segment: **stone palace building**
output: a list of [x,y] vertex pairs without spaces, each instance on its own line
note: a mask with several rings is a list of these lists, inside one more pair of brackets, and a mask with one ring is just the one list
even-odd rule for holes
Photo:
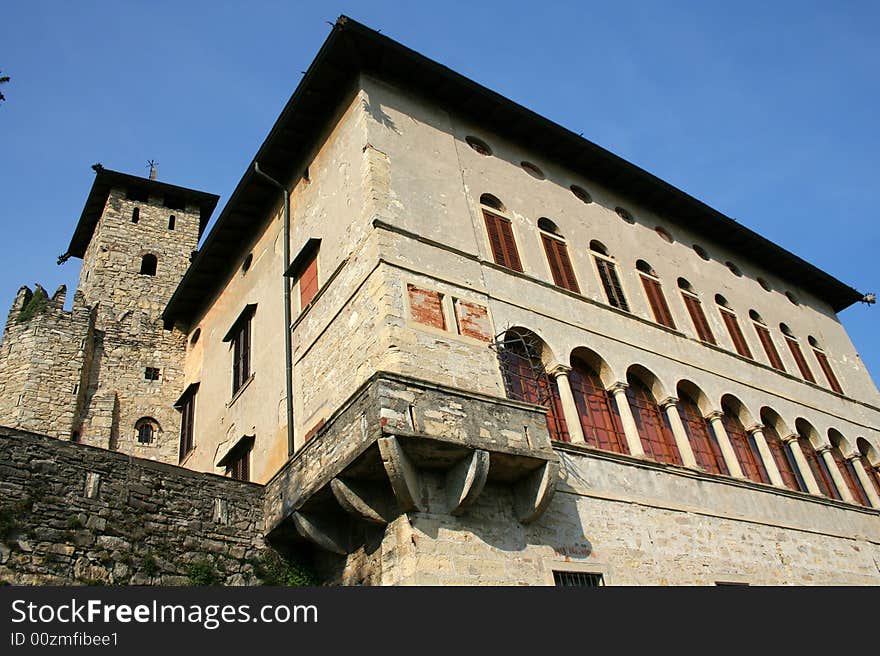
[[[880,395],[836,315],[864,295],[673,186],[569,131],[351,19],[341,16],[198,249],[218,196],[96,167],[95,179],[65,256],[84,261],[72,309],[64,309],[65,290],[21,289],[10,312],[0,348],[0,418],[10,450],[59,438],[78,495],[93,498],[103,448],[131,456],[139,468],[192,478],[192,487],[221,491],[194,494],[190,515],[223,524],[229,519],[223,488],[256,496],[248,529],[255,540],[309,559],[324,582],[347,584],[528,584],[532,585],[721,584],[880,584]],[[87,550],[54,535],[44,541],[70,546],[68,568],[102,568]],[[2,565],[14,580],[47,580],[29,555],[29,579]],[[162,505],[140,490],[141,511],[162,515]],[[0,469],[10,489],[29,484],[8,469]],[[201,520],[179,530],[206,531]],[[56,581],[77,579],[55,568]]]

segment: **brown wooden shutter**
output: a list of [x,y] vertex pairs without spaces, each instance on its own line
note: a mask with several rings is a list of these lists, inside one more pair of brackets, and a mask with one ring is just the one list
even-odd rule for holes
[[300,295],[300,306],[301,310],[306,307],[318,291],[318,278],[317,253],[306,267],[299,279]]
[[758,323],[754,323],[757,334],[772,367],[780,371],[785,371],[785,369],[768,328]]
[[523,270],[514,239],[511,222],[507,219],[493,214],[485,210],[483,212],[493,256],[496,263],[507,268],[520,272]]
[[721,308],[720,312],[732,340],[735,348],[738,353],[743,356],[751,359],[752,355],[740,328],[735,314]]
[[647,276],[641,276],[643,286],[656,321],[665,326],[673,329],[676,327],[661,287],[659,281]]
[[831,450],[832,456],[835,461],[850,492],[855,502],[866,507],[871,507],[866,494],[852,466],[852,463],[846,460],[838,447],[834,446]]
[[600,278],[609,303],[611,305],[628,312],[629,308],[616,272],[616,267],[612,262],[598,257],[595,258]]
[[808,365],[797,340],[786,336],[785,339],[791,353],[804,379],[812,383],[816,382],[814,377]]
[[815,356],[829,384],[834,391],[840,394],[843,394],[842,389],[836,377],[824,352],[814,349]]
[[577,293],[580,291],[567,250],[566,244],[562,241],[542,234],[542,241],[554,281],[556,285]]
[[691,318],[700,340],[715,345],[716,341],[707,320],[702,308],[701,303],[698,298],[689,294],[682,293],[682,297],[685,303],[686,308]]

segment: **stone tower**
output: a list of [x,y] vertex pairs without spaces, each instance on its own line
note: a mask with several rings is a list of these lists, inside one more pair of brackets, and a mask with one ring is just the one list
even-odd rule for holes
[[63,261],[72,256],[83,260],[78,289],[70,312],[63,309],[65,290],[61,289],[50,299],[42,288],[20,290],[9,315],[0,350],[0,423],[168,462],[177,462],[178,415],[173,406],[182,391],[185,338],[179,331],[165,330],[159,316],[185,273],[218,196],[93,166],[97,175]]

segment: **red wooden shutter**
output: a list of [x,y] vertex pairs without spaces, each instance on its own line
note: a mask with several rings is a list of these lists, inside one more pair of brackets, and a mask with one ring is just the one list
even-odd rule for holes
[[611,261],[596,257],[595,259],[600,278],[609,303],[611,305],[628,312],[629,308],[616,272],[616,267]]
[[671,430],[663,416],[663,412],[654,400],[649,390],[640,381],[632,380],[627,388],[626,393],[645,453],[656,461],[672,464],[683,464]]
[[782,371],[786,371],[771,336],[768,328],[760,324],[756,323],[754,325],[760,341],[764,349],[770,363],[773,368]]
[[763,431],[766,440],[778,469],[785,485],[790,489],[797,491],[802,491],[796,472],[796,466],[790,453],[776,431],[772,426],[766,425]]
[[716,341],[704,313],[700,302],[698,298],[689,294],[682,293],[683,300],[697,332],[699,339],[705,342],[715,345]]
[[641,277],[643,286],[656,321],[664,326],[675,329],[675,324],[659,282],[653,278],[642,275]]
[[301,310],[306,307],[318,291],[318,279],[317,256],[317,254],[309,263],[301,275],[299,280],[300,294],[300,306]]
[[566,244],[562,241],[542,234],[541,236],[544,248],[555,284],[559,286],[574,292],[579,293],[579,288],[567,250]]
[[618,412],[608,392],[604,389],[598,376],[588,367],[577,362],[573,366],[569,378],[581,426],[587,443],[597,448],[622,453],[629,453]]
[[866,456],[860,454],[860,459],[864,468],[878,495],[880,495],[880,470],[879,470],[871,465]]
[[863,488],[854,471],[850,462],[846,460],[838,447],[834,446],[831,450],[832,455],[855,502],[864,506],[870,507],[867,497]]
[[726,326],[733,342],[735,348],[738,353],[743,356],[751,359],[752,355],[740,328],[735,314],[721,308],[720,312]]
[[833,391],[843,395],[842,389],[836,377],[824,352],[814,349],[815,356],[827,380]]
[[814,377],[808,365],[797,340],[786,336],[786,342],[793,357],[804,379],[812,383],[816,382]]
[[507,219],[493,214],[485,210],[483,212],[493,256],[496,263],[505,267],[519,272],[523,271],[513,235],[511,222]]
[[748,434],[740,421],[735,415],[724,414],[722,420],[724,426],[737,457],[742,470],[746,477],[755,482],[770,483],[766,470],[753,438]]
[[728,471],[716,439],[710,432],[707,421],[702,415],[697,404],[690,399],[684,397],[679,400],[678,410],[690,442],[697,463],[708,472],[728,475]]
[[827,497],[836,499],[840,499],[839,494],[822,457],[816,451],[809,439],[799,435],[798,441],[802,451],[810,467],[822,494]]

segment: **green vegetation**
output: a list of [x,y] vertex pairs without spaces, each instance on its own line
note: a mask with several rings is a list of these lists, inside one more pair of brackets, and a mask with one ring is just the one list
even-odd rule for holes
[[191,584],[197,586],[205,586],[218,585],[222,579],[214,567],[213,564],[206,560],[190,563],[186,568],[186,574]]
[[36,315],[44,310],[49,300],[46,292],[41,287],[37,287],[30,299],[24,304],[17,317],[17,322],[20,323],[28,321]]
[[268,551],[263,553],[260,559],[252,563],[254,567],[255,575],[262,581],[263,585],[274,586],[285,586],[294,587],[319,585],[318,578],[311,569],[295,561],[285,558],[273,551]]

